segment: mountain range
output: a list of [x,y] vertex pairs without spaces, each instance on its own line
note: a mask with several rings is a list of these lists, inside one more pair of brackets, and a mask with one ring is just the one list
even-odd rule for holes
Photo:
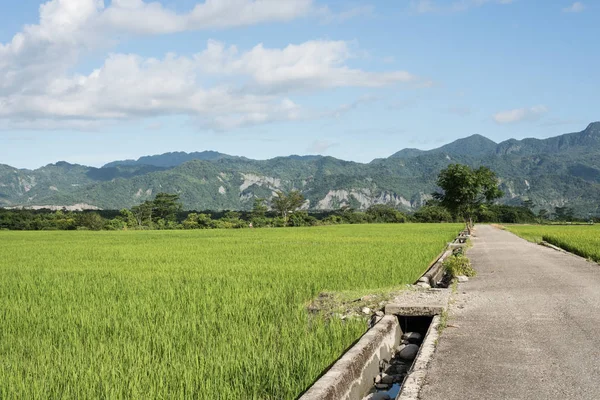
[[486,165],[498,174],[505,195],[500,202],[517,205],[530,198],[538,208],[552,209],[558,206],[572,207],[579,215],[600,214],[600,122],[594,122],[582,131],[545,139],[512,139],[498,143],[480,135],[466,137],[432,150],[404,149],[384,159],[376,159],[366,164],[346,161],[326,156],[297,156],[279,157],[268,160],[256,160],[210,151],[188,153],[179,152],[143,157],[137,160],[114,161],[99,168],[60,162],[33,170],[19,169],[0,164],[0,207],[55,207],[117,209],[133,206],[153,197],[158,192],[179,193],[186,209],[197,210],[250,209],[255,197],[270,198],[276,190],[299,189],[309,201],[308,209],[335,209],[345,205],[363,209],[373,204],[390,204],[409,211],[421,206],[436,188],[435,181],[440,170],[453,162],[475,166]]

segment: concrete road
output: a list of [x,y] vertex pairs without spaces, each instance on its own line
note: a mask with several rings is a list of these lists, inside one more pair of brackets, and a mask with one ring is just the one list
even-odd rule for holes
[[600,266],[576,256],[527,242],[508,232],[488,226],[478,226],[473,239],[474,247],[467,252],[479,275],[468,282],[459,285],[456,300],[450,309],[449,325],[443,332],[420,394],[420,400],[434,400],[541,399],[600,399]]

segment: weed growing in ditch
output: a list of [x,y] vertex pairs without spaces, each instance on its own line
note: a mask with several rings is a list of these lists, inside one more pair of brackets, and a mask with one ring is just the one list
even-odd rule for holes
[[453,254],[444,260],[443,265],[444,268],[448,274],[453,277],[462,276],[472,277],[476,275],[476,271],[472,267],[469,259],[465,256],[463,251]]
[[305,306],[321,292],[357,291],[368,294],[375,290],[414,282],[443,247],[460,229],[460,225],[405,224],[401,225],[364,225],[279,229],[187,231],[84,232],[0,232],[0,399],[58,398],[100,398],[293,399],[366,330],[364,319],[326,319],[310,314]]

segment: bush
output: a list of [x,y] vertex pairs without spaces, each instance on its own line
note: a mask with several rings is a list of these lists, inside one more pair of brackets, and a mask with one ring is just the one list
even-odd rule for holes
[[318,224],[318,220],[314,217],[309,215],[306,211],[298,211],[293,213],[289,216],[288,225],[293,227],[306,226],[314,226]]
[[429,223],[448,222],[452,222],[453,220],[452,216],[448,210],[443,207],[434,205],[432,206],[424,206],[414,213],[413,217],[416,222]]
[[464,276],[472,277],[476,275],[476,271],[472,267],[470,261],[467,257],[462,254],[458,254],[456,255],[452,255],[445,260],[444,259],[443,266],[447,273],[454,277],[463,275]]
[[322,220],[323,224],[328,225],[333,225],[340,224],[344,222],[344,220],[341,216],[337,215],[330,215]]
[[403,223],[407,221],[406,215],[392,207],[386,205],[378,204],[370,207],[366,212],[372,222],[379,223]]

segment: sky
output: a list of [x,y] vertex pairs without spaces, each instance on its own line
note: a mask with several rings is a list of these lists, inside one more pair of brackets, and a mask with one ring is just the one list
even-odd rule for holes
[[0,3],[0,164],[31,169],[62,160],[96,167],[113,160],[174,151],[216,151],[258,159],[294,154],[320,154],[361,162],[388,156],[404,148],[430,149],[476,133],[498,142],[511,138],[546,137],[583,130],[590,122],[600,120],[600,54],[598,50],[600,1],[544,0],[149,0],[22,0]]

